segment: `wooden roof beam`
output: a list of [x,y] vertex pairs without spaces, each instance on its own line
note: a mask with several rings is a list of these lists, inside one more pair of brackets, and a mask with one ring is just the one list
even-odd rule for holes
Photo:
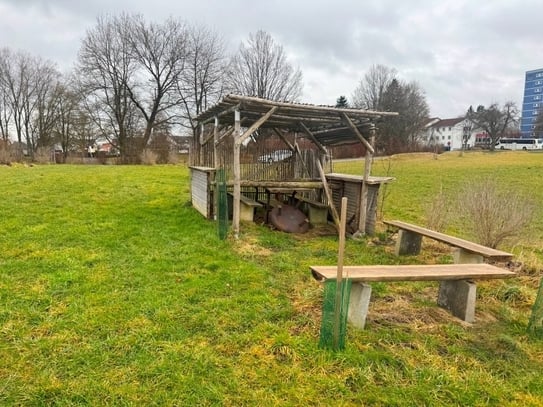
[[310,137],[310,138],[316,145],[323,154],[328,154],[327,150],[325,148],[307,127],[303,122],[299,122],[300,127],[301,127],[306,135]]
[[350,118],[346,113],[342,113],[342,115],[345,120],[351,129],[354,133],[360,140],[365,146],[368,151],[372,154],[374,154],[374,149],[371,145],[363,136],[355,125]]
[[234,142],[241,145],[245,139],[246,139],[268,120],[278,108],[278,106],[274,106],[263,116],[255,122]]
[[215,119],[230,113],[234,111],[239,110],[240,106],[239,102],[238,104],[231,106],[226,109],[221,111],[206,119],[201,122],[201,124],[206,124],[210,122],[215,120]]

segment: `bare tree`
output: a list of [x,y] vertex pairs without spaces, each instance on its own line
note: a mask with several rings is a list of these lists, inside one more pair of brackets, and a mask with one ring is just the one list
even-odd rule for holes
[[31,125],[33,137],[33,142],[36,148],[42,147],[46,148],[54,145],[56,141],[54,131],[58,117],[58,107],[61,95],[60,90],[60,74],[53,66],[49,66],[45,64],[41,64],[37,66],[36,77],[36,91],[35,112]]
[[9,106],[10,113],[19,144],[26,143],[28,152],[32,158],[39,143],[39,137],[43,138],[45,144],[53,117],[44,115],[54,112],[51,103],[53,95],[53,91],[60,75],[52,63],[24,52],[11,52],[8,48],[1,51],[0,64],[0,76],[2,84],[4,100]]
[[192,26],[187,30],[188,42],[187,62],[178,83],[178,91],[181,98],[183,111],[183,120],[182,124],[192,130],[193,136],[196,132],[196,123],[194,118],[219,100],[223,93],[223,83],[225,67],[225,46],[218,34],[203,26]]
[[412,151],[418,148],[424,126],[429,115],[429,111],[424,92],[416,82],[409,83],[402,81],[396,77],[396,70],[382,65],[373,65],[355,90],[352,98],[356,107],[370,110],[399,112],[398,116],[384,118],[378,125],[379,135],[376,141],[376,147],[382,152],[388,154],[406,151]]
[[467,110],[466,118],[472,122],[475,128],[485,131],[487,133],[490,140],[490,149],[494,150],[496,142],[502,137],[506,135],[509,130],[518,123],[518,117],[519,111],[514,102],[510,101],[504,104],[503,109],[496,103],[491,104],[487,109],[481,105],[475,110],[471,107]]
[[166,20],[163,24],[147,23],[141,16],[125,17],[123,35],[130,47],[130,55],[133,59],[138,73],[138,80],[127,80],[126,85],[131,99],[145,120],[146,125],[143,133],[142,148],[147,145],[155,125],[160,124],[159,119],[163,122],[171,121],[174,112],[173,108],[180,104],[177,95],[177,87],[180,77],[184,70],[187,56],[187,35],[185,27],[181,22],[171,19]]
[[7,61],[3,60],[8,56],[6,48],[5,49],[0,50],[0,136],[3,141],[6,142],[9,140],[9,133],[10,123],[13,115],[10,104],[9,100],[9,87],[5,77],[4,76],[4,69],[7,65]]
[[[59,144],[62,150],[64,163],[70,152],[74,150],[82,151],[92,142],[89,141],[79,145],[77,136],[80,129],[82,119],[85,115],[81,108],[81,103],[82,95],[78,90],[73,79],[67,80],[63,84],[59,84],[56,90],[57,94],[56,115],[54,126],[55,141]],[[83,134],[89,134],[90,133],[87,129]]]
[[125,160],[129,160],[131,143],[136,135],[130,132],[134,106],[130,96],[129,81],[134,79],[135,64],[131,56],[130,47],[123,35],[126,27],[126,21],[125,17],[110,19],[99,17],[95,27],[87,32],[79,52],[78,63],[78,75],[80,82],[81,92],[86,95],[84,106],[103,136],[116,145]]
[[383,110],[382,106],[384,93],[391,84],[392,80],[395,79],[397,74],[395,69],[387,67],[383,65],[373,65],[365,75],[355,90],[351,99],[353,100],[353,105],[358,108],[373,110]]
[[227,72],[226,83],[227,88],[230,92],[280,101],[296,101],[302,94],[302,74],[299,69],[295,69],[288,62],[283,47],[275,42],[270,34],[260,30],[255,34],[250,34],[247,42],[240,45],[239,51],[232,59]]

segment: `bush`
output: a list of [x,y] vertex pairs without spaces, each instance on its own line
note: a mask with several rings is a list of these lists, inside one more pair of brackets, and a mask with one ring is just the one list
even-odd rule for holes
[[50,149],[46,147],[39,147],[34,154],[34,161],[39,164],[48,164],[54,161],[54,156]]
[[449,198],[446,196],[441,187],[439,194],[435,196],[433,200],[426,206],[426,226],[430,229],[440,232],[444,232],[448,224],[450,217],[450,209]]
[[144,149],[140,157],[141,163],[147,165],[155,165],[157,162],[158,156],[156,153],[149,149]]
[[484,179],[480,181],[475,181],[467,185],[458,195],[458,208],[456,212],[459,216],[461,223],[465,230],[469,232],[478,243],[493,248],[497,247],[506,240],[518,237],[529,224],[533,218],[535,207],[534,203],[517,191],[500,189],[497,182],[493,179]]
[[12,154],[8,145],[7,147],[3,148],[5,147],[0,148],[0,164],[6,164],[10,165],[13,160]]

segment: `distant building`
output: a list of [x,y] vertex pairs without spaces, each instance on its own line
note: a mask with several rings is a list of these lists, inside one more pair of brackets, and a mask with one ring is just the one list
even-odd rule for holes
[[530,137],[543,138],[543,132],[535,133],[535,122],[538,114],[543,108],[543,68],[539,69],[526,71],[523,103],[522,107],[521,132],[522,137]]
[[[475,144],[475,138],[472,132],[472,127],[471,122],[467,120],[463,117],[446,119],[434,118],[430,119],[426,125],[423,137],[426,145],[441,146],[446,150],[460,150],[463,146],[466,150],[472,148]],[[464,147],[464,135],[466,135],[467,141]]]

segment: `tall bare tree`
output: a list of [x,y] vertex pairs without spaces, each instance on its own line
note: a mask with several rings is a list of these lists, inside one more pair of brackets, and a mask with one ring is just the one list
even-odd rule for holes
[[271,35],[259,29],[255,34],[250,34],[247,42],[240,45],[239,52],[232,58],[227,72],[226,85],[228,91],[244,95],[253,96],[280,101],[297,101],[302,92],[302,74],[300,70],[295,68],[288,62],[283,47],[275,42]]
[[358,108],[381,111],[397,111],[399,115],[382,119],[378,126],[379,131],[375,146],[383,153],[388,154],[416,150],[419,146],[423,128],[429,115],[429,109],[423,89],[415,82],[405,82],[397,78],[395,69],[380,65],[373,65],[360,82],[353,94],[354,105]]
[[[74,79],[69,79],[57,87],[56,119],[54,125],[55,140],[61,146],[64,162],[71,151],[76,150],[83,152],[88,145],[92,143],[90,139],[82,144],[78,143],[78,133],[81,129],[82,118],[86,117],[84,112],[81,108],[81,104],[82,94],[77,91],[76,83]],[[83,134],[91,134],[88,129],[84,129]]]
[[475,111],[471,106],[466,113],[466,118],[472,122],[475,130],[479,129],[487,133],[490,140],[490,149],[494,150],[496,142],[502,137],[504,137],[518,122],[519,111],[515,103],[511,101],[504,103],[503,107],[500,107],[498,103],[493,103],[487,108],[480,104]]
[[81,90],[86,96],[84,103],[88,113],[103,136],[107,137],[120,151],[123,158],[129,161],[131,144],[136,135],[130,131],[134,106],[130,97],[129,82],[134,79],[136,68],[131,52],[130,45],[123,34],[127,28],[127,18],[122,16],[118,18],[110,18],[98,17],[96,26],[92,29],[88,30],[80,48],[78,59],[78,75]]
[[0,78],[0,138],[6,143],[9,139],[10,130],[10,125],[12,117],[12,113],[9,102],[9,98],[8,89],[4,85],[3,81]]
[[372,66],[359,83],[352,96],[354,106],[364,109],[373,110],[383,110],[382,106],[384,93],[388,88],[396,77],[397,73],[395,69],[380,64]]
[[187,62],[178,83],[178,91],[182,101],[182,115],[183,119],[182,124],[192,130],[193,136],[196,132],[196,123],[194,118],[219,100],[223,93],[223,81],[226,62],[225,57],[225,46],[218,34],[204,26],[190,26],[187,32]]
[[172,19],[167,19],[163,24],[153,23],[147,23],[141,15],[129,17],[125,16],[126,24],[124,25],[123,36],[130,48],[130,55],[133,60],[138,73],[137,78],[130,78],[126,84],[131,99],[141,114],[146,124],[143,134],[142,146],[146,146],[150,139],[154,126],[165,121],[171,121],[174,114],[174,107],[178,106],[179,102],[177,91],[177,85],[185,67],[187,56],[187,30],[182,22]]
[[[43,146],[48,136],[49,126],[54,118],[50,116],[46,118],[45,114],[52,114],[54,110],[53,106],[49,104],[52,100],[54,88],[58,82],[59,74],[53,63],[41,59],[21,51],[13,52],[6,48],[2,50],[0,60],[0,79],[4,93],[5,101],[9,106],[11,118],[16,131],[17,139],[20,145],[25,142],[27,146],[27,150],[32,158],[41,137],[44,141]],[[45,119],[49,125],[46,126]]]

